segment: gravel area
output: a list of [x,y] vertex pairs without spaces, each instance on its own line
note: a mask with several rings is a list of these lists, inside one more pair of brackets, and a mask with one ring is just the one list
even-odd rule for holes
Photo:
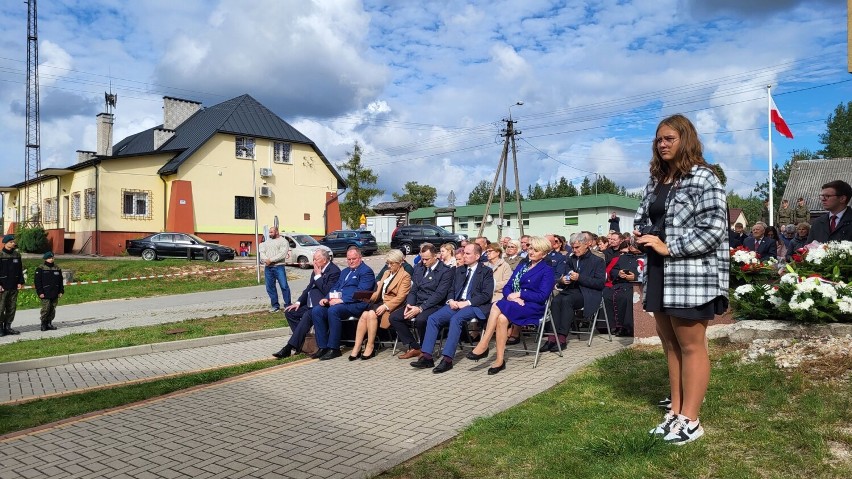
[[852,334],[843,336],[831,336],[809,337],[798,339],[755,339],[743,355],[743,362],[753,362],[762,356],[773,356],[777,366],[781,368],[795,368],[807,361],[814,361],[827,356],[849,357],[852,346]]

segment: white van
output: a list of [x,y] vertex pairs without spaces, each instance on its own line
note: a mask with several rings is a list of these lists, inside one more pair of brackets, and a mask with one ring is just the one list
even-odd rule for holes
[[290,248],[290,257],[287,264],[294,264],[304,269],[309,269],[313,267],[312,261],[314,252],[318,249],[324,249],[331,253],[331,249],[318,243],[312,236],[306,234],[290,232],[284,232],[280,235],[287,240]]

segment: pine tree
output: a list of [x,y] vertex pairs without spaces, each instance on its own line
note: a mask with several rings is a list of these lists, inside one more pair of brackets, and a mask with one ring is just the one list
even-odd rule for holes
[[352,153],[346,153],[350,160],[339,165],[340,169],[346,174],[346,182],[348,186],[344,201],[340,205],[341,219],[351,227],[357,227],[361,214],[368,215],[375,213],[368,207],[374,198],[384,193],[384,191],[375,187],[378,178],[371,169],[363,166],[361,160],[361,147],[356,140]]

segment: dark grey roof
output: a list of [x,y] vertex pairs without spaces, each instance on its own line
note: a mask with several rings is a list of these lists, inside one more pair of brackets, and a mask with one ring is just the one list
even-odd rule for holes
[[262,138],[311,145],[337,179],[339,188],[345,188],[345,181],[312,140],[301,133],[249,95],[245,94],[219,104],[199,110],[177,127],[174,136],[157,149],[153,149],[154,129],[162,128],[162,124],[131,136],[122,140],[113,147],[113,157],[135,156],[156,153],[173,152],[178,153],[157,172],[161,175],[176,174],[180,166],[211,138],[217,133],[224,133],[257,138]]
[[372,207],[373,210],[378,212],[381,211],[392,211],[397,210],[414,211],[414,203],[410,201],[402,201],[400,202],[385,202],[379,203]]
[[838,158],[832,159],[802,160],[795,162],[787,182],[782,199],[787,199],[794,207],[799,196],[803,198],[810,211],[822,211],[823,207],[817,195],[820,193],[822,185],[838,179],[849,182],[852,177],[852,158]]

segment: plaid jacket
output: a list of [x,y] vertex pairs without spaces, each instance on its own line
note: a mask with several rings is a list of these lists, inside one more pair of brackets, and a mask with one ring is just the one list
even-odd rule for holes
[[[666,202],[665,228],[666,242],[671,256],[664,257],[663,306],[669,308],[684,308],[700,306],[719,296],[728,296],[730,257],[728,237],[726,192],[718,179],[707,167],[693,166],[689,173],[673,185]],[[634,218],[635,229],[649,223],[648,210],[656,183],[652,177],[646,186],[645,195]]]

